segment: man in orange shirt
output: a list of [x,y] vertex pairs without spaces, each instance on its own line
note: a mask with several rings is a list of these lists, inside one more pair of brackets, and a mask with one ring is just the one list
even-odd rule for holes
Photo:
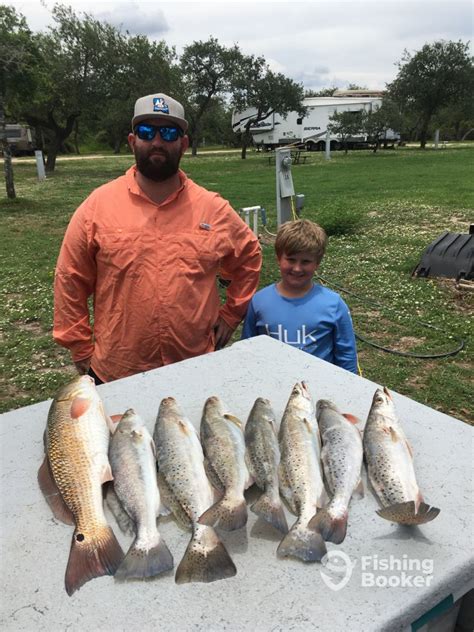
[[[79,374],[90,372],[99,384],[223,348],[228,342],[233,332],[245,314],[248,303],[257,288],[261,263],[261,251],[257,238],[225,200],[191,181],[179,167],[181,158],[188,147],[187,124],[182,105],[167,95],[159,93],[137,99],[128,140],[137,162],[122,176],[96,189],[76,210],[67,229],[58,259],[55,276],[54,340],[69,349]],[[224,305],[220,305],[216,279],[218,273],[230,281]],[[87,301],[93,295],[93,328]]]

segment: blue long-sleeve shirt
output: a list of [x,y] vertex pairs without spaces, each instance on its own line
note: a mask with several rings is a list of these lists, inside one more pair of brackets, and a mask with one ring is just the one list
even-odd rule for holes
[[255,294],[249,305],[242,332],[242,339],[265,334],[352,372],[358,373],[356,343],[350,312],[346,304],[337,293],[325,287],[315,284],[307,294],[300,298],[287,298],[279,294],[275,283],[262,289]]

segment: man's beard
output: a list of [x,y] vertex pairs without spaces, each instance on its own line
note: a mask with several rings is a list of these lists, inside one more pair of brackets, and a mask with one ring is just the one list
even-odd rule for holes
[[154,163],[152,159],[152,155],[142,153],[138,151],[135,151],[135,157],[137,169],[144,177],[156,182],[161,182],[166,180],[175,175],[179,168],[180,159],[181,157],[179,153],[174,154],[166,152],[161,153],[162,160],[158,163]]

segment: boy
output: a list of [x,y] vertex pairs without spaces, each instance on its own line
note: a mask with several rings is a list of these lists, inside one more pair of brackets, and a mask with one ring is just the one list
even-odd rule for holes
[[275,243],[275,249],[281,276],[281,280],[258,291],[251,300],[243,326],[242,339],[265,334],[284,342],[357,374],[358,370],[355,337],[348,307],[337,293],[313,282],[313,277],[325,253],[327,237],[325,232],[318,224],[304,219],[283,223],[278,231]]

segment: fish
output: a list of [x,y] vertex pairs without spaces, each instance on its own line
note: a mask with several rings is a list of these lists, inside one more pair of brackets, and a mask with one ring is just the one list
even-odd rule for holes
[[280,452],[277,433],[275,414],[269,400],[259,397],[254,403],[245,426],[244,432],[246,448],[245,460],[250,474],[259,488],[263,491],[262,495],[250,508],[256,515],[260,516],[285,535],[288,531],[288,525],[279,492],[278,467],[280,462]]
[[57,519],[75,526],[65,577],[65,587],[69,597],[90,579],[106,575],[113,575],[123,559],[124,554],[111,528],[107,523],[103,508],[102,484],[113,479],[108,456],[109,436],[108,421],[99,395],[92,378],[88,376],[80,376],[58,390],[50,407],[44,439],[46,455],[38,473],[39,486]]
[[346,537],[349,503],[354,492],[363,495],[363,489],[361,475],[363,456],[362,438],[359,429],[354,425],[355,417],[343,415],[332,401],[320,399],[316,406],[318,426],[320,431],[322,443],[321,459],[327,488],[332,496],[328,505],[319,511],[310,523],[311,527],[316,528],[321,534],[324,540],[339,544],[343,542]]
[[313,402],[307,384],[299,381],[293,388],[282,418],[279,433],[279,441],[281,456],[279,471],[280,489],[291,510],[298,518],[278,546],[277,553],[279,557],[294,556],[306,562],[320,561],[327,552],[323,537],[310,523],[318,508],[323,505],[327,497],[324,486],[320,461],[320,440]]
[[129,517],[133,523],[133,530],[136,536],[125,557],[113,577],[117,580],[152,577],[173,568],[173,558],[157,527],[156,521],[160,511],[160,497],[157,480],[155,444],[144,422],[133,409],[128,409],[119,421],[109,447],[109,456],[113,477],[113,489],[120,502],[119,508],[127,513],[118,520],[120,526]]
[[378,515],[390,521],[405,525],[417,525],[426,523],[434,519],[440,513],[440,509],[426,505],[416,480],[413,457],[413,451],[398,419],[393,400],[387,388],[376,389],[364,430],[363,445],[369,480],[383,508],[377,511]]
[[205,512],[199,519],[199,523],[214,526],[218,526],[227,531],[232,531],[244,527],[247,522],[248,516],[247,507],[243,491],[252,483],[245,461],[245,440],[241,421],[231,413],[218,397],[212,396],[206,400],[201,418],[200,433],[201,441],[205,458],[205,468],[211,483],[222,495],[220,499]]
[[197,431],[181,410],[176,400],[172,397],[167,397],[161,401],[153,435],[156,447],[156,454],[158,469],[158,483],[163,504],[170,509],[181,526],[192,529],[192,536],[184,555],[178,566],[175,576],[175,582],[179,584],[187,582],[210,582],[234,576],[237,570],[225,547],[212,527],[200,524],[197,519],[214,503],[214,494],[204,469],[204,456]]

